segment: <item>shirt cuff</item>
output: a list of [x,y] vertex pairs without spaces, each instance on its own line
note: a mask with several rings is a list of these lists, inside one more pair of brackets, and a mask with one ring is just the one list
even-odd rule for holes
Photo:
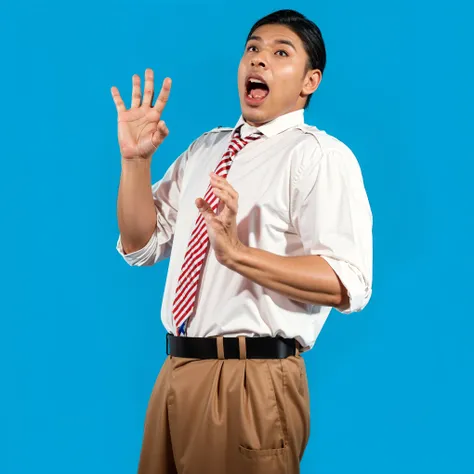
[[150,238],[148,242],[143,248],[133,252],[125,254],[123,248],[120,234],[117,243],[116,248],[119,253],[130,266],[139,266],[150,265],[155,262],[155,256],[157,252],[158,239],[157,236],[158,231],[157,227]]
[[349,299],[349,306],[343,309],[336,308],[340,313],[347,314],[360,311],[365,308],[369,301],[372,293],[372,289],[363,274],[354,266],[348,262],[331,257],[321,255],[332,268],[339,278],[347,291]]

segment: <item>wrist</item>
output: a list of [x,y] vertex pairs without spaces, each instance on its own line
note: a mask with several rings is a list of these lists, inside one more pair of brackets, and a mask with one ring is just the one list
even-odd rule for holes
[[122,155],[121,160],[122,168],[127,169],[149,169],[151,166],[151,157],[147,158],[139,157],[127,158],[123,158],[123,156]]
[[239,244],[232,248],[232,250],[228,253],[227,258],[225,264],[229,269],[236,271],[238,267],[242,265],[250,252],[250,247],[247,246],[240,242]]

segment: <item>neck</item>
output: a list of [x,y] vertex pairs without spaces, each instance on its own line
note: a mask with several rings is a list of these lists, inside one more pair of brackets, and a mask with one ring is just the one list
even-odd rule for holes
[[257,128],[265,124],[266,123],[268,123],[268,121],[266,122],[254,122],[244,119],[247,124],[249,125]]
[[284,115],[294,112],[298,110],[304,109],[304,107],[299,104],[298,105],[294,107],[287,111],[283,112],[276,116],[268,120],[259,122],[250,120],[243,116],[244,121],[249,125],[255,127],[259,127],[271,122]]

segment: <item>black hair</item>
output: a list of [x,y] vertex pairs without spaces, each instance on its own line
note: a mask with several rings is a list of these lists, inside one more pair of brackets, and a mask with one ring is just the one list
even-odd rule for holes
[[[312,69],[319,69],[323,74],[326,63],[326,51],[325,46],[320,29],[316,24],[297,11],[288,9],[284,9],[271,13],[257,21],[252,27],[247,37],[246,43],[256,29],[264,25],[273,24],[283,25],[291,29],[301,39],[308,57],[307,70]],[[312,94],[307,97],[305,108],[308,107]]]

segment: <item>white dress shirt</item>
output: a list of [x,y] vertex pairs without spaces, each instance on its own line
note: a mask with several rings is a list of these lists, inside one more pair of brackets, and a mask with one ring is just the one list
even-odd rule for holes
[[[372,215],[359,164],[351,150],[339,140],[323,131],[304,123],[304,113],[302,109],[284,115],[258,128],[264,137],[248,144],[235,157],[226,179],[239,194],[237,219],[238,235],[243,244],[284,256],[319,255],[329,263],[348,291],[351,306],[343,314],[362,310],[370,300],[372,284]],[[201,284],[194,312],[188,324],[187,335],[201,337],[218,336],[278,336],[296,338],[306,351],[312,347],[332,308],[302,303],[255,283],[219,263],[209,242],[208,254],[201,271]],[[162,179],[152,186],[157,216],[157,229],[143,249],[124,255],[120,235],[116,248],[130,266],[152,265],[166,258],[170,258],[160,317],[166,330],[176,334],[171,311],[178,279],[190,236],[199,212],[195,205],[195,198],[203,197],[210,181],[209,175],[220,161],[235,128],[242,125],[241,135],[245,137],[257,130],[240,119],[234,128],[216,128],[200,136],[171,165]]]

